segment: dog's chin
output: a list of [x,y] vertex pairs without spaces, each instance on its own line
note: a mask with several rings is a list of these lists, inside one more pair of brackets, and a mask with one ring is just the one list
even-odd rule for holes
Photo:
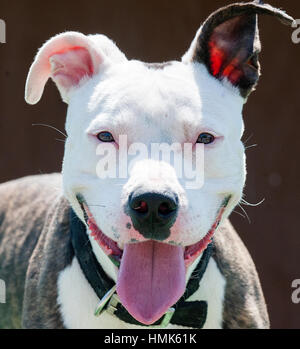
[[201,240],[194,244],[187,247],[150,240],[124,244],[124,248],[120,248],[117,242],[105,235],[98,226],[87,204],[82,200],[80,200],[81,207],[84,213],[84,216],[89,229],[90,236],[94,238],[105,253],[115,265],[119,267],[117,283],[117,292],[123,305],[134,318],[145,325],[149,325],[153,324],[163,316],[169,308],[175,304],[184,293],[186,285],[186,270],[200,255],[207,247],[211,243],[213,235],[222,217],[225,207],[222,206],[212,227],[209,231]]

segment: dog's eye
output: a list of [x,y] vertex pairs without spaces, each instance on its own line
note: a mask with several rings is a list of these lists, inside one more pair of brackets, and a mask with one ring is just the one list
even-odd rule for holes
[[214,143],[215,138],[214,136],[208,133],[201,133],[198,138],[197,141],[197,143],[208,144],[212,143],[213,141]]
[[105,142],[113,142],[115,141],[111,133],[106,131],[102,132],[101,131],[98,135],[97,133],[97,137],[100,141]]

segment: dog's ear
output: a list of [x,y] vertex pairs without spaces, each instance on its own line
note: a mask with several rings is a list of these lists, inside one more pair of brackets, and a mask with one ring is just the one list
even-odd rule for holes
[[210,15],[200,28],[189,50],[183,57],[183,62],[196,62],[204,64],[207,68],[210,74],[220,80],[227,78],[232,85],[239,88],[241,95],[246,98],[254,88],[259,78],[260,72],[260,66],[258,60],[258,55],[261,49],[257,21],[258,14],[263,14],[275,16],[283,23],[289,25],[293,24],[293,18],[289,16],[284,12],[260,1],[256,1],[245,3],[236,3],[220,9]]
[[102,71],[114,60],[126,60],[125,56],[121,53],[111,40],[102,35],[89,36],[76,32],[65,32],[52,38],[44,44],[38,52],[31,67],[27,78],[25,90],[25,100],[30,104],[35,104],[40,100],[47,80],[51,77],[56,84],[64,101],[68,103],[70,91],[78,86],[84,79],[88,79]]

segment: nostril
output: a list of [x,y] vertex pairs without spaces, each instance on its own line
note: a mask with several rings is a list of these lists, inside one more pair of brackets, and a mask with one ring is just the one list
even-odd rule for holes
[[134,229],[146,238],[162,241],[168,238],[171,233],[171,229],[177,218],[177,214],[179,209],[178,204],[179,199],[175,192],[167,192],[160,193],[137,190],[129,195],[127,204],[125,208],[125,213],[132,218],[131,219]]
[[133,208],[136,212],[141,213],[147,213],[148,211],[148,206],[146,202],[145,201],[141,201],[139,202],[135,205],[134,206]]
[[158,213],[164,216],[168,215],[169,214],[175,210],[173,209],[172,209],[169,203],[165,202],[161,203],[158,209]]

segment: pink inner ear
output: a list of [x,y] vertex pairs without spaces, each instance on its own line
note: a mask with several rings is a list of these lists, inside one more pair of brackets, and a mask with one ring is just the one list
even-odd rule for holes
[[224,53],[221,49],[218,48],[214,42],[209,42],[209,49],[210,53],[211,67],[213,75],[216,76],[218,75],[221,69],[224,59],[225,54]]
[[247,49],[249,45],[248,40],[249,35],[246,35],[244,26],[248,26],[247,17],[243,16],[239,16],[229,20],[215,28],[208,43],[209,47],[211,70],[212,74],[217,77],[226,77],[234,86],[242,78],[243,72],[242,67],[245,61],[250,54]]
[[80,47],[75,47],[65,51],[57,52],[50,56],[49,60],[51,65],[51,76],[56,83],[61,87],[68,90],[72,87],[77,85],[83,77],[87,76],[91,77],[94,72],[92,60],[90,54],[87,49]]
[[[215,42],[209,42],[210,56],[212,74],[215,76],[221,75],[222,77],[226,77],[232,84],[236,84],[240,79],[242,75],[242,72],[239,67],[240,62],[237,57],[233,57],[231,61],[228,62],[228,58],[226,50],[222,50],[221,48],[217,46]],[[223,66],[226,61],[226,67]]]

